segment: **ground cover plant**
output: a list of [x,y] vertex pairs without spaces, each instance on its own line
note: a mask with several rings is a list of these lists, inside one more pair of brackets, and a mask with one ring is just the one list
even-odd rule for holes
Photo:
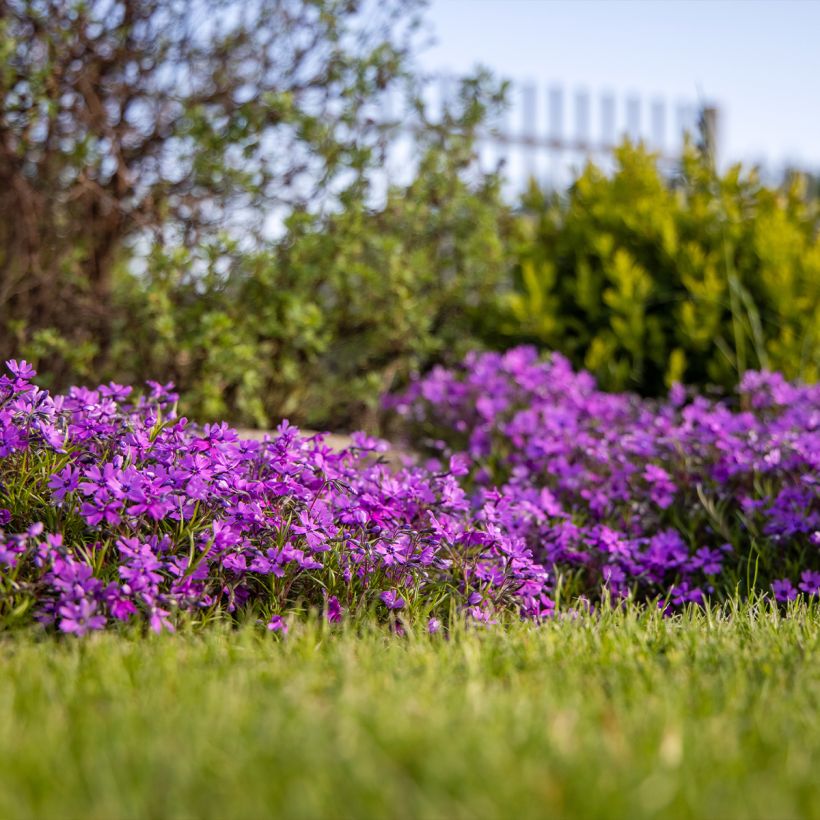
[[285,423],[266,441],[242,441],[228,425],[196,426],[177,416],[171,386],[152,383],[143,396],[117,383],[52,395],[34,386],[31,367],[14,361],[0,380],[0,754],[0,816],[7,817],[428,817],[820,817],[816,771],[820,733],[820,611],[818,607],[818,388],[789,384],[776,374],[748,374],[734,406],[676,390],[662,403],[598,391],[589,374],[573,372],[566,360],[523,347],[507,354],[471,354],[460,369],[434,371],[390,401],[434,455],[398,470],[381,461],[386,444],[360,435],[350,449],[337,453]]
[[152,382],[149,394],[132,400],[130,388],[114,384],[52,396],[31,383],[35,372],[24,362],[12,362],[0,382],[0,612],[5,627],[37,622],[49,629],[78,634],[137,621],[158,632],[182,621],[255,620],[284,633],[291,615],[318,608],[332,622],[370,612],[401,631],[404,621],[424,621],[435,632],[456,613],[487,623],[506,613],[541,621],[561,597],[590,606],[602,596],[655,600],[666,609],[760,589],[783,601],[820,591],[819,539],[820,388],[790,385],[776,374],[747,374],[736,409],[676,390],[664,404],[598,392],[589,374],[575,374],[560,355],[542,361],[532,348],[469,356],[461,370],[435,370],[391,403],[429,435],[444,458],[394,471],[378,457],[387,445],[360,435],[343,453],[332,453],[320,436],[306,439],[284,421],[273,439],[242,442],[226,424],[197,427],[176,416],[171,388]]
[[820,616],[816,607],[792,604],[786,613],[772,604],[752,603],[722,610],[689,610],[669,618],[652,608],[555,618],[538,626],[512,623],[503,629],[453,630],[448,637],[409,630],[403,638],[318,620],[294,626],[284,641],[255,630],[136,637],[97,633],[79,641],[17,635],[0,638],[0,815],[8,820],[43,818],[188,818],[329,817],[458,818],[539,817],[820,818],[817,761],[820,753]]
[[183,615],[201,623],[223,616],[260,619],[273,631],[286,631],[288,613],[318,606],[332,622],[374,608],[387,621],[400,613],[424,618],[434,632],[455,607],[483,622],[510,608],[527,617],[541,617],[552,603],[545,597],[547,574],[515,538],[493,526],[495,501],[474,512],[457,481],[457,467],[435,474],[411,466],[395,474],[375,456],[387,445],[359,436],[353,448],[335,454],[317,437],[306,439],[284,421],[273,441],[241,441],[227,425],[192,426],[173,412],[174,393],[154,382],[149,395],[129,402],[130,388],[112,384],[93,390],[77,388],[54,398],[31,383],[34,372],[26,363],[9,362],[10,375],[0,377],[0,517],[0,615],[7,626],[32,620],[74,635],[141,618],[155,631],[172,628]]
[[540,358],[535,349],[523,347],[502,354],[470,354],[459,369],[436,368],[391,402],[414,426],[416,439],[463,466],[465,487],[476,506],[497,500],[496,514],[505,531],[522,539],[551,573],[554,594],[561,579],[570,595],[595,595],[604,584],[615,596],[667,595],[672,603],[701,602],[705,595],[749,594],[755,587],[771,591],[780,600],[792,599],[798,590],[815,596],[820,589],[820,388],[787,383],[778,373],[747,372],[735,397],[715,401],[674,386],[665,400],[648,401],[631,394],[602,393],[589,373],[575,373],[562,355]]

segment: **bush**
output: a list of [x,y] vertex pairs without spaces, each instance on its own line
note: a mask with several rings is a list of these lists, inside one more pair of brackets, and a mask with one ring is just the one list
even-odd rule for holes
[[122,273],[117,292],[119,322],[104,373],[121,381],[174,380],[186,411],[201,421],[223,419],[263,428],[284,417],[315,429],[379,429],[379,395],[406,383],[410,373],[442,361],[453,363],[480,342],[486,317],[491,315],[506,281],[509,259],[505,240],[512,211],[501,200],[498,176],[472,176],[474,130],[483,116],[474,97],[457,115],[454,129],[429,134],[412,181],[389,189],[383,207],[370,206],[368,191],[350,192],[342,209],[323,216],[294,211],[280,239],[250,253],[224,241],[201,246],[195,251],[155,249],[143,276]]
[[[68,348],[85,345],[107,353],[111,330],[111,291],[116,268],[153,242],[177,242],[190,249],[239,224],[244,236],[259,230],[271,207],[333,202],[340,186],[368,178],[380,165],[379,152],[387,131],[373,115],[387,93],[412,82],[419,4],[416,0],[387,0],[371,6],[347,0],[197,0],[196,4],[155,0],[7,0],[0,16],[0,112],[4,147],[0,169],[0,354],[18,357],[25,344],[41,347],[56,333]],[[68,359],[53,358],[48,369],[58,378],[69,378],[77,360],[59,342],[54,347]]]
[[791,378],[815,381],[820,374],[820,212],[816,199],[806,200],[800,177],[780,191],[763,186],[754,172],[744,173],[737,165],[719,177],[691,145],[684,152],[679,175],[668,181],[659,172],[656,156],[625,143],[615,154],[615,173],[608,175],[590,163],[566,195],[546,194],[534,186],[526,195],[515,241],[515,293],[504,302],[497,345],[526,341],[564,352],[575,366],[590,369],[605,390],[634,389],[645,395],[660,396],[674,381],[733,390],[747,369],[774,369]]
[[273,441],[241,441],[226,424],[194,427],[174,415],[174,395],[153,382],[149,396],[130,400],[131,389],[114,383],[95,390],[74,388],[66,395],[53,397],[32,385],[33,370],[25,363],[8,362],[11,376],[0,376],[0,629],[37,622],[59,631],[78,634],[129,623],[161,631],[180,622],[259,620],[275,631],[286,629],[290,614],[319,608],[332,623],[365,614],[396,624],[397,615],[435,628],[457,611],[481,622],[508,611],[534,618],[549,609],[544,568],[518,553],[511,562],[513,538],[490,530],[472,511],[453,474],[434,475],[412,467],[393,474],[378,460],[382,445],[361,435],[345,453],[331,453],[318,436],[308,440],[284,422]]
[[615,596],[668,594],[673,603],[703,600],[705,594],[726,595],[773,589],[779,598],[820,591],[820,388],[789,384],[777,373],[747,372],[735,402],[714,402],[676,387],[663,402],[601,392],[587,372],[575,373],[561,354],[542,362],[533,348],[518,348],[503,354],[471,354],[458,369],[437,368],[414,384],[404,396],[390,400],[414,426],[417,442],[464,466],[465,487],[477,506],[498,499],[496,523],[522,539],[555,578],[562,578],[564,595],[597,595],[603,583]]

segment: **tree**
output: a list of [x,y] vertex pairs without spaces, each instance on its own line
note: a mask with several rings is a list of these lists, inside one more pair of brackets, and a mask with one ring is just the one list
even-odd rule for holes
[[272,207],[330,200],[341,185],[354,187],[376,160],[382,129],[374,115],[379,96],[404,76],[420,0],[192,0],[0,0],[0,352],[10,355],[35,334],[48,328],[76,344],[89,339],[105,347],[113,270],[136,247],[150,243],[190,246],[238,221],[245,237],[257,236]]

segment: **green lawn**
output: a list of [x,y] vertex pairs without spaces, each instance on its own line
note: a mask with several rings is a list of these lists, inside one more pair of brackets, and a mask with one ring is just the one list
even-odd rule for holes
[[330,817],[425,818],[618,817],[775,818],[820,817],[820,608],[794,610],[789,617],[746,607],[732,616],[700,613],[672,619],[632,612],[557,621],[538,628],[522,625],[430,638],[425,635],[389,638],[376,630],[362,635],[308,625],[293,629],[284,641],[249,631],[141,638],[104,635],[81,641],[6,635],[0,642],[0,818],[56,819]]

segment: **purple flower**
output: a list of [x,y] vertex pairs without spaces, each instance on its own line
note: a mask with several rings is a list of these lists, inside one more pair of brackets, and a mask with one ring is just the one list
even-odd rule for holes
[[394,590],[386,590],[379,595],[380,599],[389,610],[398,610],[404,608],[405,602],[403,598]]
[[284,635],[288,633],[288,626],[281,615],[273,615],[267,625],[267,629],[274,632],[279,632]]
[[703,603],[704,595],[703,591],[698,587],[691,587],[689,583],[685,581],[671,587],[669,592],[672,603],[676,606],[681,606],[686,603],[690,602],[699,604]]
[[790,580],[786,579],[772,581],[772,588],[776,601],[783,602],[794,600],[797,595],[797,591],[793,586]]
[[165,630],[173,633],[175,630],[168,617],[171,614],[167,611],[158,607],[153,607],[150,614],[149,623],[150,628],[154,633],[159,633]]
[[124,621],[129,619],[132,615],[136,614],[137,610],[136,606],[129,600],[125,598],[117,597],[109,603],[109,609],[113,617],[118,620]]
[[707,575],[714,575],[719,574],[722,568],[723,554],[718,550],[714,550],[704,547],[697,550],[695,554],[690,560],[690,564],[693,569],[700,569]]
[[326,616],[329,623],[338,623],[342,621],[343,615],[343,610],[337,596],[331,596],[327,599],[326,608]]
[[801,582],[799,585],[799,589],[805,593],[811,595],[817,595],[820,591],[820,572],[806,570],[801,573]]
[[[475,621],[492,624],[504,610],[536,621],[554,613],[554,574],[576,577],[592,608],[607,591],[647,599],[670,592],[674,607],[701,601],[726,561],[725,531],[733,533],[730,551],[741,561],[754,535],[775,561],[776,574],[798,565],[800,591],[817,595],[820,579],[808,546],[820,542],[820,427],[820,387],[790,384],[777,374],[746,374],[747,410],[678,390],[658,401],[599,391],[589,373],[576,373],[561,355],[542,357],[531,347],[504,353],[471,353],[460,368],[437,368],[389,403],[420,429],[434,458],[391,470],[375,457],[386,445],[359,436],[347,452],[335,453],[318,435],[307,439],[287,423],[263,441],[241,441],[226,424],[197,426],[175,416],[170,386],[153,385],[149,393],[135,398],[121,385],[74,389],[54,397],[28,383],[30,367],[15,363],[12,376],[0,376],[0,493],[12,499],[20,532],[0,535],[0,559],[37,598],[32,616],[58,629],[81,632],[120,620],[140,619],[156,630],[171,629],[172,613],[195,614],[218,607],[228,613],[269,607],[271,592],[282,597],[281,622],[296,601],[322,607],[329,621],[339,622],[345,614],[338,598],[324,591],[341,588],[354,609],[376,594],[388,610],[407,609],[406,590],[440,612],[452,605]],[[44,473],[51,493],[36,491],[37,505],[53,503],[66,534],[36,532],[22,501],[30,494],[19,466],[23,463]],[[771,587],[780,601],[798,593],[785,578]],[[0,528],[11,524],[8,511],[0,511]],[[430,632],[442,628],[436,618],[427,619]],[[67,455],[53,452],[66,441]]]
[[650,496],[653,502],[663,509],[668,508],[674,500],[675,494],[677,489],[666,470],[654,464],[647,464],[644,470],[643,476],[650,485]]
[[15,360],[7,360],[5,363],[9,371],[18,379],[24,381],[30,381],[36,376],[36,372],[30,364],[24,360],[17,361]]
[[71,493],[77,490],[79,486],[80,472],[78,468],[74,468],[68,466],[51,477],[48,483],[55,501],[60,502],[64,500],[67,494]]
[[120,523],[121,519],[120,513],[122,508],[122,502],[100,492],[93,500],[83,503],[80,509],[80,513],[90,526],[97,526],[104,521],[111,525],[115,525]]
[[60,616],[59,629],[63,632],[80,636],[89,631],[102,629],[106,623],[106,617],[96,614],[97,606],[95,602],[83,599],[77,602],[65,604],[59,607],[58,611]]

